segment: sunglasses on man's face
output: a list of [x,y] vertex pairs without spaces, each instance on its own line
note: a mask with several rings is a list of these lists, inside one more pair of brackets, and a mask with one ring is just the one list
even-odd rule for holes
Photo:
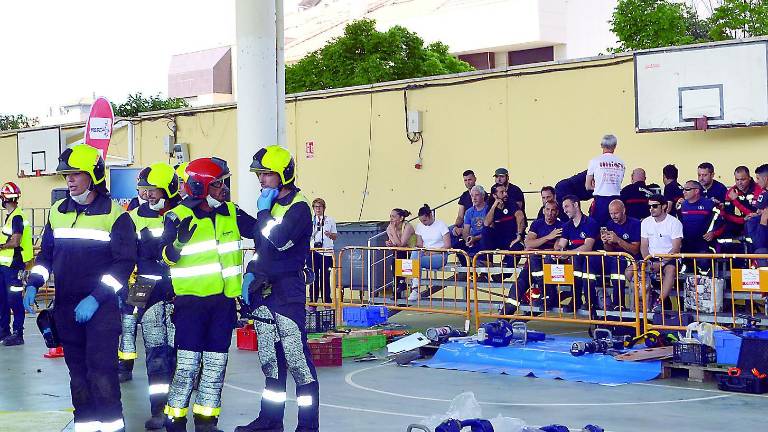
[[699,188],[686,187],[682,190],[687,191],[689,191],[698,189]]
[[662,205],[659,203],[655,203],[653,204],[649,204],[649,207],[655,209],[660,207]]

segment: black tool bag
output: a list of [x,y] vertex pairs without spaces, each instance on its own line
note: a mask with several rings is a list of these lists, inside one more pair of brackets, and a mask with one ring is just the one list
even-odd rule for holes
[[138,276],[134,284],[129,285],[127,303],[138,308],[144,308],[149,300],[150,296],[158,281],[140,276]]

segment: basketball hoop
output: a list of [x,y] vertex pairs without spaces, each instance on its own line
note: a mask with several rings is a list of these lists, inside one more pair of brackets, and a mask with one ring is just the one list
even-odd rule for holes
[[696,118],[694,121],[696,130],[702,130],[706,131],[708,128],[708,117],[706,116],[701,116],[703,117]]

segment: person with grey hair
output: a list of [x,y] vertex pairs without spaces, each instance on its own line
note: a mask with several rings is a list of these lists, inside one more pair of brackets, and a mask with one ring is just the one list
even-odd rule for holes
[[465,243],[467,253],[472,257],[483,248],[481,246],[484,229],[484,221],[488,211],[488,207],[485,189],[479,185],[475,185],[470,190],[470,194],[472,201],[472,206],[465,211],[463,226],[463,236]]
[[625,163],[614,154],[617,144],[617,139],[614,135],[608,134],[603,137],[601,142],[602,154],[589,162],[585,184],[586,189],[593,191],[594,198],[591,215],[602,228],[610,218],[609,213],[609,203],[615,199],[619,199],[625,171]]

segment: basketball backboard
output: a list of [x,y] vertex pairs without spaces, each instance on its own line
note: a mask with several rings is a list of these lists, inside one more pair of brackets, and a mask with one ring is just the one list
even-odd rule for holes
[[636,52],[634,57],[635,75],[635,100],[636,132],[687,130],[695,129],[695,119],[706,117],[709,128],[759,126],[768,124],[768,40],[754,40]]
[[55,174],[58,162],[58,158],[61,152],[61,130],[57,127],[19,132],[17,135],[18,176],[23,177],[41,175],[48,175]]

